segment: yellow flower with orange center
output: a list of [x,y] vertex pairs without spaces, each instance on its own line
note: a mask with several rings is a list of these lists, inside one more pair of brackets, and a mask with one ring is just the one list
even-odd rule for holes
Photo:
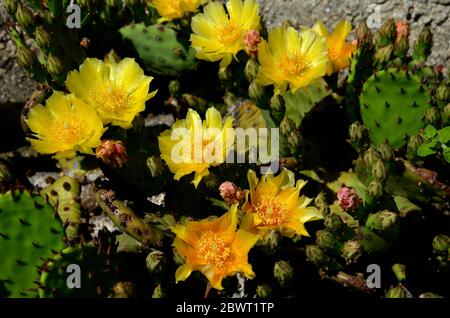
[[352,56],[356,49],[356,45],[351,43],[346,42],[346,38],[351,30],[351,24],[345,20],[341,20],[337,25],[331,35],[329,34],[327,29],[321,20],[317,22],[313,29],[322,36],[326,38],[329,54],[329,62],[327,66],[327,76],[346,68],[350,65]]
[[283,236],[290,237],[297,235],[301,235],[310,236],[303,225],[307,222],[322,219],[322,215],[314,206],[308,206],[312,200],[304,196],[300,196],[300,190],[307,183],[299,179],[295,184],[293,173],[284,169],[278,176],[268,175],[264,175],[259,181],[254,171],[249,170],[248,174],[248,178],[250,189],[247,193],[247,198],[243,208],[245,214],[242,220],[241,228],[250,232],[258,234],[262,237],[270,230],[278,230]]
[[95,110],[73,95],[65,95],[64,93],[55,91],[50,98],[47,99],[45,106],[39,104],[30,109],[28,113],[26,122],[33,134],[33,138],[27,138],[37,152],[44,154],[56,154],[55,158],[73,158],[77,151],[88,154],[94,154],[92,148],[96,148],[101,142],[100,139],[104,131],[102,122]]
[[136,115],[144,110],[146,102],[156,94],[156,91],[149,93],[149,87],[153,78],[145,75],[141,67],[132,58],[126,58],[117,63],[111,59],[106,62],[93,58],[87,58],[78,70],[70,72],[65,83],[69,91],[93,107],[98,113],[104,124],[110,124],[121,127],[126,129],[132,127],[132,122]]
[[212,2],[204,7],[204,13],[200,13],[192,18],[192,27],[193,33],[191,37],[192,46],[197,50],[196,58],[213,62],[221,60],[220,67],[225,68],[231,63],[232,59],[237,53],[246,48],[245,36],[248,32],[260,30],[259,4],[254,0],[229,0],[227,6],[228,15],[220,2]]
[[203,177],[209,174],[209,167],[219,165],[226,161],[226,157],[231,148],[234,144],[234,132],[232,129],[233,118],[229,117],[223,122],[220,112],[214,108],[209,108],[206,113],[206,118],[203,122],[196,111],[189,109],[186,118],[175,122],[170,129],[165,131],[158,137],[159,147],[161,153],[161,157],[167,164],[171,172],[175,174],[174,179],[178,180],[183,176],[195,173],[192,183],[197,187]]
[[190,13],[197,11],[200,5],[206,1],[204,0],[150,0],[150,5],[153,6],[161,17],[158,21],[158,23],[169,21],[183,17]]
[[200,271],[208,280],[212,287],[219,290],[223,289],[221,282],[225,277],[234,275],[239,272],[243,274],[249,279],[256,277],[251,266],[248,262],[248,253],[258,240],[258,236],[241,229],[237,230],[238,217],[237,205],[233,205],[228,212],[219,218],[199,221],[190,221],[183,225],[177,225],[171,230],[176,236],[173,245],[178,253],[185,258],[185,263],[178,268],[175,275],[177,282],[186,280],[193,271]]
[[283,94],[289,87],[292,93],[295,93],[299,88],[307,86],[314,81],[324,76],[326,72],[326,67],[328,60],[328,53],[326,43],[323,37],[320,36],[311,30],[303,30],[299,32],[291,27],[281,27],[273,29],[269,34],[268,42],[264,40],[258,45],[258,55],[260,66],[256,80],[258,84],[265,86],[274,85],[276,95]]

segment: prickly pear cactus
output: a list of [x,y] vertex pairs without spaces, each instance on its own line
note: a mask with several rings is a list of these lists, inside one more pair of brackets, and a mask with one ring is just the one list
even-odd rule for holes
[[173,76],[178,76],[180,72],[192,70],[196,67],[195,52],[192,48],[188,48],[178,40],[176,31],[165,25],[154,25],[147,27],[143,24],[133,24],[119,29],[124,39],[131,40],[139,56],[146,66],[148,70],[158,74]]
[[3,283],[7,294],[1,296],[16,297],[36,297],[40,288],[39,277],[47,260],[64,248],[63,238],[64,230],[60,221],[55,215],[51,207],[45,203],[41,197],[32,195],[28,192],[18,193],[8,192],[0,195],[0,279]]
[[62,221],[66,227],[66,236],[72,241],[78,237],[78,232],[81,221],[80,204],[76,201],[80,193],[80,187],[77,181],[70,177],[64,176],[59,179],[52,185],[41,191],[41,194],[57,212]]
[[423,116],[430,107],[429,102],[430,96],[426,89],[421,83],[419,77],[409,72],[401,71],[394,69],[388,69],[390,70],[377,72],[364,84],[362,93],[360,97],[361,115],[365,125],[368,127],[370,136],[372,143],[378,146],[386,141],[394,148],[400,148],[407,142],[408,138],[417,133],[425,125]]
[[[39,296],[43,298],[52,298],[69,297],[74,298],[85,297],[107,297],[111,295],[114,284],[117,278],[117,262],[111,253],[114,248],[110,246],[104,246],[100,248],[92,243],[87,245],[70,247],[65,249],[57,255],[48,263],[47,268],[42,274],[40,280],[42,287],[39,291]],[[79,267],[81,276],[74,278],[71,282],[70,277],[71,271],[75,272]],[[69,265],[75,265],[80,266],[74,269]],[[74,285],[69,287],[68,281]],[[79,281],[80,285],[76,285]]]

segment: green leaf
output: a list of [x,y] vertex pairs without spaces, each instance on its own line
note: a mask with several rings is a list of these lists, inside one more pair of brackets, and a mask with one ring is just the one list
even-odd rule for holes
[[294,94],[289,91],[282,95],[285,101],[286,111],[286,116],[292,120],[299,127],[306,114],[314,108],[317,103],[321,101],[331,93],[327,86],[325,81],[318,81],[315,83],[311,84],[307,87],[301,88]]
[[425,143],[419,146],[419,147],[417,150],[417,154],[422,157],[426,157],[430,155],[435,154],[437,151],[432,148],[434,148],[438,145],[438,141],[436,140],[434,140],[428,143]]
[[450,147],[445,147],[443,151],[443,155],[445,159],[449,164],[450,162]]
[[436,136],[437,132],[436,128],[434,126],[430,125],[429,125],[424,129],[423,136],[426,139],[431,139]]
[[449,142],[450,140],[450,126],[448,126],[438,131],[438,139],[441,143],[445,144]]

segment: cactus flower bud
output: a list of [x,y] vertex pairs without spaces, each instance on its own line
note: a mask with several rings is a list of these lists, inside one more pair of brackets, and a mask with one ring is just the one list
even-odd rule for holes
[[276,252],[280,246],[282,238],[281,234],[279,231],[273,230],[269,230],[264,236],[263,240],[262,240],[265,252],[270,255]]
[[363,250],[361,244],[356,240],[348,240],[350,241],[346,241],[342,250],[342,256],[346,261],[347,265],[355,262],[358,258],[362,256]]
[[64,70],[64,66],[61,60],[57,57],[50,53],[47,57],[46,68],[50,75],[55,76],[61,75],[61,72],[62,74]]
[[164,170],[162,162],[160,157],[158,156],[152,156],[148,158],[146,163],[149,170],[150,170],[152,177],[154,177],[154,178],[162,175]]
[[373,197],[374,198],[378,198],[382,196],[384,191],[382,183],[378,181],[374,180],[369,185],[367,190],[368,190],[369,195]]
[[280,124],[280,133],[285,136],[287,136],[291,134],[294,130],[296,127],[295,123],[289,118],[286,115],[282,120]]
[[52,37],[50,33],[46,31],[44,27],[42,26],[38,26],[35,31],[35,40],[37,45],[41,48],[46,48],[50,46],[51,44]]
[[444,83],[443,83],[437,88],[436,92],[436,96],[438,100],[444,103],[450,102],[450,88],[448,84]]
[[360,205],[361,201],[358,196],[356,192],[353,188],[341,187],[337,193],[337,197],[339,204],[345,211],[349,212],[353,211]]
[[264,93],[264,87],[256,83],[256,81],[252,81],[254,82],[250,83],[249,90],[249,95],[251,99],[258,100]]
[[367,140],[368,134],[368,129],[358,121],[353,123],[352,123],[349,128],[349,134],[351,142],[357,144],[363,144],[368,141]]
[[102,160],[104,163],[113,168],[120,168],[127,162],[128,158],[125,147],[122,141],[108,140],[103,140],[100,145],[96,150],[96,157]]
[[155,251],[150,252],[147,257],[146,260],[146,265],[149,272],[153,274],[157,274],[162,273],[164,268],[165,262],[165,256],[163,252],[157,250],[153,250]]
[[438,125],[440,122],[441,118],[439,109],[435,107],[431,107],[433,108],[428,109],[425,114],[425,122],[432,125]]
[[445,254],[447,253],[449,248],[450,248],[450,237],[445,235],[444,235],[440,234],[442,235],[437,235],[433,240],[432,244],[433,248],[433,251],[438,254]]
[[246,64],[244,72],[246,77],[249,82],[252,82],[256,77],[258,72],[259,66],[255,58],[250,58]]
[[376,36],[376,42],[378,47],[385,47],[389,45],[394,43],[394,40],[397,32],[397,28],[395,23],[393,19],[389,19],[384,23],[379,32]]
[[387,175],[386,169],[384,164],[382,160],[380,159],[372,166],[372,170],[371,172],[373,177],[377,180],[382,181],[386,179]]
[[271,297],[273,292],[271,286],[268,284],[261,284],[263,285],[258,285],[256,289],[256,294],[257,298],[267,298]]
[[420,294],[418,298],[445,298],[437,294],[431,292],[428,292]]
[[26,7],[21,4],[17,5],[16,18],[18,22],[22,27],[27,28],[33,25],[34,21],[34,17],[32,11]]
[[409,25],[407,21],[405,20],[399,20],[395,22],[396,28],[396,33],[397,39],[402,38],[407,38],[409,35]]
[[135,285],[131,282],[118,282],[113,288],[113,290],[115,298],[132,298],[136,297],[136,290]]
[[367,221],[366,220],[366,225],[369,229],[381,231],[387,230],[397,224],[398,220],[398,216],[396,213],[386,210],[385,210],[375,213],[369,215]]
[[336,244],[336,239],[329,231],[325,230],[320,230],[316,232],[316,245],[321,248],[325,250],[333,250]]
[[285,111],[284,99],[279,95],[273,95],[270,100],[270,106],[272,115],[278,120],[282,119],[283,115],[284,115]]
[[120,0],[106,0],[105,3],[106,1],[106,6],[111,7],[119,7],[117,6],[121,5],[122,1]]
[[36,57],[34,53],[29,49],[25,47],[18,47],[17,52],[17,59],[20,65],[24,68],[28,69],[32,68],[36,60]]
[[307,259],[315,265],[317,266],[321,266],[323,264],[327,261],[327,257],[323,250],[317,246],[315,245],[307,245],[306,248],[306,253]]
[[394,152],[393,148],[389,145],[390,144],[386,142],[382,144],[377,149],[380,154],[382,159],[386,161],[387,161],[391,160],[394,156]]
[[231,182],[227,181],[222,183],[219,187],[220,195],[226,203],[233,204],[241,203],[245,196],[243,191],[237,186]]
[[420,62],[425,61],[428,57],[431,52],[432,44],[433,46],[433,36],[430,28],[428,27],[424,27],[424,28],[419,35],[418,39],[415,46],[413,54],[413,59]]
[[275,277],[282,287],[288,287],[292,282],[294,275],[294,270],[293,268],[288,261],[283,261],[283,260],[275,263],[273,271]]
[[299,153],[299,149],[303,142],[303,138],[301,135],[300,131],[296,130],[294,130],[287,138],[288,146],[290,150],[291,154],[295,155]]
[[407,146],[407,158],[410,160],[415,160],[416,157],[417,159],[417,151],[420,145],[424,142],[423,138],[420,133],[419,134],[413,135],[409,140]]
[[391,44],[377,49],[377,50],[374,57],[376,61],[380,64],[384,64],[388,62],[391,58],[392,53],[394,48],[395,47]]
[[254,58],[258,56],[258,46],[261,42],[261,37],[259,31],[255,30],[251,30],[244,34],[244,39],[245,49],[247,53],[250,57]]
[[364,154],[364,161],[366,165],[371,167],[372,166],[379,160],[381,159],[381,155],[379,152],[372,148],[369,148]]
[[397,263],[392,266],[392,269],[396,277],[400,282],[405,280],[406,278],[406,265]]
[[337,231],[341,230],[344,224],[340,216],[334,213],[329,213],[331,214],[326,215],[324,220],[324,224],[327,229],[333,232],[337,232]]
[[155,288],[152,295],[152,298],[165,298],[167,297],[166,293],[164,289],[161,285],[162,284],[158,284]]
[[358,26],[356,30],[356,34],[358,43],[358,46],[365,45],[372,45],[372,41],[373,37],[372,33],[367,25],[366,21],[363,19]]
[[174,80],[170,81],[168,88],[169,90],[169,92],[171,96],[178,96],[180,91],[180,82],[177,80]]

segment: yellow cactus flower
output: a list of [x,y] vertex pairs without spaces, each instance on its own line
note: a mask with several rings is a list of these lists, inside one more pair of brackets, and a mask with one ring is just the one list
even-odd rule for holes
[[104,131],[102,122],[95,110],[73,95],[66,95],[61,92],[56,91],[46,100],[46,106],[39,104],[30,109],[28,113],[26,122],[28,126],[33,133],[33,138],[27,138],[37,152],[44,154],[56,154],[55,158],[72,158],[76,155],[76,151],[88,154],[94,154],[92,148],[96,148],[101,142],[100,139]]
[[234,143],[234,132],[232,129],[233,118],[229,117],[222,124],[222,117],[219,111],[214,108],[209,108],[206,113],[206,119],[203,123],[199,115],[196,111],[189,108],[186,119],[176,121],[173,125],[171,129],[165,131],[158,137],[159,147],[161,153],[161,157],[167,164],[171,172],[175,174],[174,179],[177,180],[184,176],[196,172],[192,183],[197,187],[203,177],[209,175],[209,166],[216,166],[224,162],[227,155]]
[[65,83],[69,91],[85,102],[93,107],[98,113],[104,124],[110,124],[121,127],[126,129],[132,127],[132,122],[136,115],[145,109],[145,103],[155,95],[156,91],[149,93],[149,87],[153,78],[145,75],[140,66],[132,58],[126,58],[117,63],[113,59],[106,62],[93,58],[87,58],[78,70],[73,71],[69,74]]
[[307,182],[300,180],[294,185],[295,180],[292,172],[285,169],[277,176],[269,175],[265,175],[259,181],[254,171],[249,170],[248,174],[248,178],[250,189],[247,193],[246,201],[243,207],[245,214],[242,220],[241,228],[264,237],[268,230],[278,230],[283,236],[290,237],[297,235],[301,235],[310,236],[303,225],[307,222],[324,218],[319,211],[314,207],[308,206],[312,200],[304,196],[299,196],[300,190]]
[[323,37],[317,35],[314,31],[307,29],[299,32],[291,27],[280,27],[273,30],[269,33],[268,42],[264,40],[260,44],[258,48],[259,53],[258,57],[261,65],[256,79],[259,84],[265,86],[274,84],[275,88],[275,95],[283,94],[289,86],[292,93],[295,93],[299,88],[307,86],[312,82],[324,76],[326,72],[327,58],[328,53],[326,43]]
[[220,217],[212,220],[194,221],[187,222],[187,225],[176,225],[172,230],[176,235],[173,245],[178,253],[185,258],[185,263],[178,268],[175,275],[177,282],[186,280],[193,271],[199,271],[206,277],[213,288],[221,290],[223,288],[221,283],[223,278],[235,275],[238,271],[251,279],[255,277],[254,273],[251,266],[248,262],[248,254],[250,250],[258,240],[258,236],[241,229],[236,231],[238,219],[237,210],[237,205],[233,205],[227,213]]
[[150,5],[153,6],[161,17],[157,22],[160,23],[184,17],[186,14],[194,12],[198,9],[201,4],[205,2],[205,0],[150,0]]
[[327,66],[327,75],[331,75],[332,73],[337,72],[348,67],[350,64],[352,56],[356,49],[356,45],[346,42],[346,38],[351,30],[351,24],[345,20],[341,20],[337,25],[334,30],[332,34],[330,35],[322,21],[317,22],[313,29],[322,36],[326,38],[328,49],[329,62]]
[[246,48],[245,39],[245,35],[251,31],[258,31],[260,27],[259,4],[254,0],[245,0],[244,3],[240,0],[229,0],[227,6],[228,16],[222,4],[218,2],[212,2],[204,7],[204,13],[200,13],[193,17],[192,22],[192,27],[193,33],[191,37],[192,46],[197,50],[196,58],[213,62],[221,61],[220,67],[225,68],[229,65],[238,52]]

